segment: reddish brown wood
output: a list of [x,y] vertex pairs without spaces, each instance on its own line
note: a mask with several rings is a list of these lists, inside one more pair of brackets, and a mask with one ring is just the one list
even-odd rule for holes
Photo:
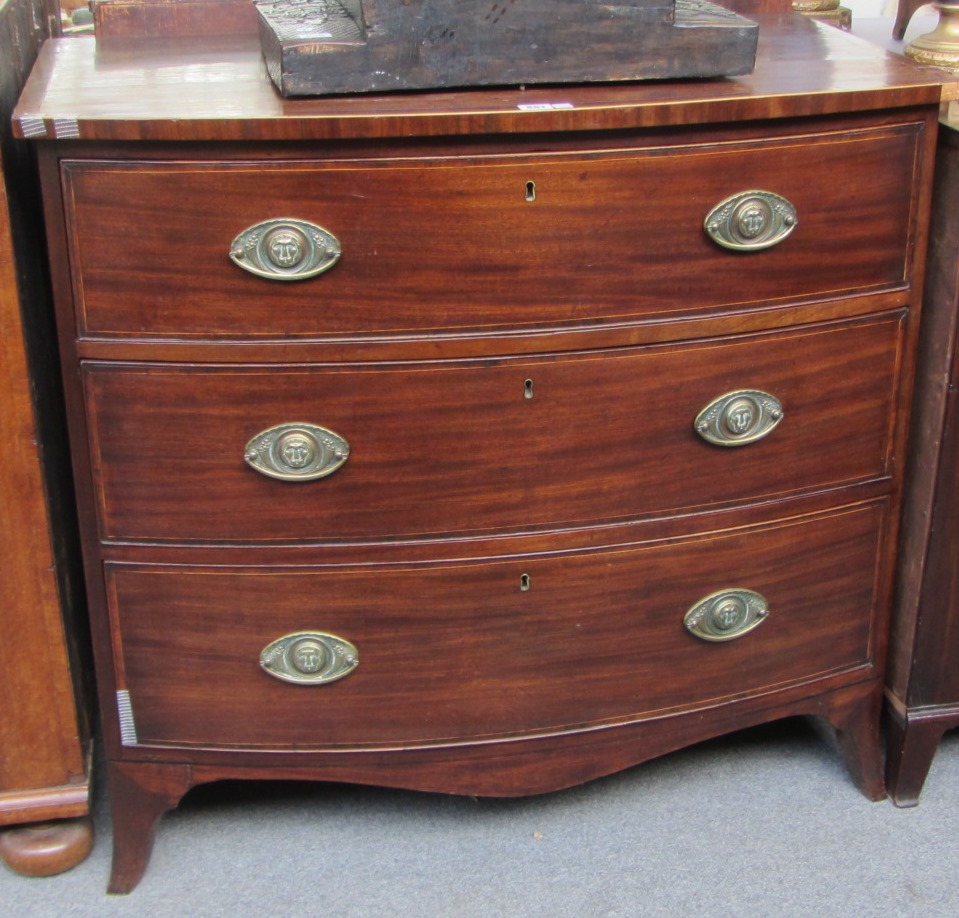
[[[724,305],[765,305],[771,300],[903,285],[913,213],[908,177],[919,167],[917,126],[868,129],[853,119],[833,132],[819,129],[774,143],[765,138],[717,146],[714,132],[667,138],[660,144],[612,153],[485,157],[441,156],[423,161],[350,159],[292,165],[265,162],[79,163],[65,167],[81,336],[90,337],[286,338],[343,335],[358,337],[577,325],[590,320],[686,316]],[[317,223],[339,238],[344,256],[332,270],[300,284],[264,280],[237,267],[227,257],[233,238],[249,227],[282,215]],[[798,209],[799,226],[785,245],[761,254],[734,254],[710,241],[701,228],[706,214],[736,191],[750,188],[768,189],[787,198]],[[832,258],[836,238],[856,239],[843,258]],[[686,266],[681,297],[674,296],[676,260]],[[434,307],[435,289],[444,289],[443,310]],[[606,215],[597,226],[590,221],[596,211]]]
[[[507,133],[532,134],[550,131],[647,128],[866,111],[937,102],[941,85],[930,72],[833,28],[792,15],[759,17],[761,40],[753,75],[722,80],[495,91],[480,91],[284,101],[268,80],[258,41],[246,39],[153,41],[141,47],[129,42],[116,49],[97,49],[92,39],[79,38],[48,45],[16,111],[16,129],[32,131],[42,125],[46,137],[78,133],[82,139],[179,141],[186,140],[340,140],[348,138],[396,138]],[[216,67],[216,79],[201,81],[189,78],[199,61]],[[163,81],[149,78],[162,67]],[[828,60],[828,67],[809,63]]]
[[842,710],[833,710],[827,719],[835,728],[839,749],[845,764],[858,788],[869,800],[878,801],[886,798],[886,788],[882,766],[882,754],[880,725],[883,696],[882,686],[879,682],[865,688],[863,696],[858,702]]
[[[49,439],[55,417],[54,404],[33,401],[59,390],[49,352],[49,305],[41,260],[42,235],[36,218],[41,200],[28,149],[10,138],[7,118],[46,30],[41,3],[7,0],[0,2],[0,225],[0,431],[6,452],[0,480],[0,557],[2,561],[0,616],[0,693],[5,700],[0,711],[0,827],[82,816],[88,812],[88,737],[85,712],[77,703],[77,668],[73,651],[79,641],[68,620],[77,585],[71,588],[62,527],[69,528],[70,514],[61,515],[60,487],[43,472],[67,473]],[[89,851],[89,826],[65,821],[43,831],[15,829],[0,833],[0,856],[14,869],[38,875],[66,870]],[[35,346],[46,332],[46,348]]]
[[[192,368],[185,366],[87,364],[85,372],[93,460],[104,539],[238,542],[286,540],[329,541],[557,527],[719,505],[888,476],[891,444],[887,419],[896,395],[902,317],[896,314],[868,322],[675,346],[547,358],[401,366]],[[277,424],[296,421],[318,423],[346,438],[353,450],[347,463],[332,476],[312,482],[285,482],[265,477],[241,461],[248,440]],[[765,440],[735,450],[712,446],[696,434],[692,422],[703,407],[745,381],[780,398],[786,418]],[[422,414],[411,424],[405,406],[418,405]],[[810,355],[800,363],[792,359],[797,350]],[[823,377],[837,380],[824,391]]]
[[78,819],[34,824],[12,827],[0,832],[0,856],[10,868],[26,876],[49,876],[69,870],[85,859],[92,849],[94,833],[92,821],[86,817]]
[[[520,113],[515,105],[551,96],[483,93],[283,105],[242,83],[231,86],[232,108],[214,113],[215,80],[195,79],[177,98],[118,90],[143,63],[54,47],[22,102],[20,128],[58,136],[41,158],[104,719],[118,839],[112,888],[129,890],[143,873],[156,820],[192,784],[232,777],[311,778],[505,796],[557,790],[738,727],[801,713],[826,718],[837,730],[850,773],[870,798],[881,792],[876,702],[883,678],[932,164],[936,89],[902,64],[807,23],[777,21],[753,78],[716,84],[571,89],[572,108]],[[333,202],[342,214],[363,214],[341,263],[316,285],[277,286],[238,274],[227,258],[236,218],[250,203]],[[296,409],[296,420],[327,424],[356,446],[349,462],[316,491],[259,477],[242,464],[245,440]],[[802,197],[800,225],[784,245],[754,256],[712,252],[701,228],[709,206],[755,183]],[[770,437],[744,450],[705,448],[691,429],[696,412],[722,389],[782,386],[787,417]],[[307,628],[344,635],[361,650],[357,672],[325,687],[288,686],[260,671],[258,653],[276,636]],[[771,600],[771,618],[742,640],[702,645],[683,631],[682,614],[705,593],[751,584]],[[112,115],[77,98],[76,85],[91,90],[113,68]],[[232,68],[212,45],[204,54],[216,73],[263,77],[239,51]],[[150,58],[172,76],[189,58],[196,78],[206,65],[181,50]],[[500,179],[520,185],[515,205],[499,195]],[[325,280],[342,284],[330,311]],[[525,201],[526,181],[537,181],[537,202]],[[104,200],[122,236],[105,227]]]
[[[872,610],[885,507],[869,504],[820,517],[719,535],[696,533],[676,543],[610,547],[605,551],[468,564],[334,569],[186,568],[109,566],[108,588],[122,656],[120,686],[130,692],[139,743],[150,745],[316,749],[442,743],[572,731],[735,699],[870,665],[873,658]],[[358,646],[361,664],[352,674],[330,685],[304,687],[282,682],[258,668],[260,651],[281,635],[312,629],[341,636]],[[714,645],[695,638],[682,627],[683,614],[704,597],[733,583],[763,594],[773,611],[748,639]],[[861,617],[843,614],[850,608],[863,610]],[[162,637],[154,626],[164,620]]]
[[[675,714],[602,730],[515,741],[434,748],[344,752],[322,755],[300,754],[295,761],[250,753],[243,757],[193,753],[198,763],[190,766],[150,761],[111,763],[109,769],[112,802],[120,811],[114,818],[114,859],[109,891],[116,893],[130,892],[144,874],[161,814],[174,807],[191,786],[223,779],[323,780],[381,784],[410,789],[442,789],[448,792],[507,797],[540,793],[586,782],[711,737],[764,722],[770,717],[767,698],[753,696],[736,704],[714,707],[706,718],[701,711]],[[814,715],[830,723],[846,723],[859,712],[874,711],[874,693],[870,684],[825,686],[814,700],[802,687],[776,694],[776,716]],[[862,748],[862,761],[846,760],[855,780],[875,770],[874,749]],[[141,757],[150,750],[135,750]]]
[[104,43],[127,41],[136,38],[194,38],[198,36],[257,35],[258,29],[256,10],[251,0],[91,0],[90,7],[93,14],[97,40]]
[[959,725],[959,581],[955,556],[959,548],[959,406],[959,359],[959,234],[955,217],[959,203],[959,147],[955,125],[947,125],[941,133],[933,221],[934,242],[930,260],[915,414],[917,419],[912,439],[910,475],[889,685],[890,739],[888,757],[890,794],[902,807],[916,804],[942,732]]
[[[818,695],[811,697],[805,684],[770,695],[752,695],[735,702],[591,731],[450,746],[327,752],[301,752],[293,755],[247,749],[241,757],[236,751],[192,750],[188,779],[191,786],[226,779],[313,780],[374,784],[417,790],[429,790],[494,797],[516,797],[558,790],[598,778],[703,740],[777,718],[812,716],[829,725],[847,720],[855,709],[872,705],[876,681],[862,682],[862,670],[818,681]],[[126,751],[130,765],[147,764],[159,775],[171,770],[171,787],[180,787],[183,779],[182,766],[171,762],[168,748],[143,746]],[[862,761],[855,766],[864,772],[876,765]]]
[[189,768],[182,765],[156,767],[150,764],[114,762],[108,762],[108,776],[113,815],[113,860],[108,892],[116,894],[128,893],[136,886],[142,877],[153,846],[158,821],[164,812],[174,808],[192,785]]

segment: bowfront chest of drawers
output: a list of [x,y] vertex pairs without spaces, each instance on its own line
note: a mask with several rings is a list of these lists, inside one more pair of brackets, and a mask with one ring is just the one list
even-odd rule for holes
[[852,775],[870,798],[882,796],[878,728],[924,248],[939,87],[917,71],[836,31],[789,19],[763,21],[757,73],[738,80],[281,102],[269,83],[255,47],[108,52],[82,40],[49,45],[17,112],[17,129],[39,143],[106,735],[115,828],[113,890],[129,890],[143,873],[156,819],[196,783],[236,777],[316,778],[485,795],[519,795],[561,789],[730,730],[789,715],[817,714],[835,726]]

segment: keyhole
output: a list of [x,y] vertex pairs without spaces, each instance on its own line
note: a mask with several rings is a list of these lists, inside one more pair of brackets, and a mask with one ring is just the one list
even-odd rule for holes
[[532,399],[534,397],[533,386],[533,380],[528,378],[524,383],[524,398],[528,399]]
[[529,180],[526,184],[525,200],[528,202],[534,202],[536,199],[536,187],[535,182]]
[[529,591],[530,587],[530,575],[526,573],[523,573],[520,578],[520,589],[524,592]]

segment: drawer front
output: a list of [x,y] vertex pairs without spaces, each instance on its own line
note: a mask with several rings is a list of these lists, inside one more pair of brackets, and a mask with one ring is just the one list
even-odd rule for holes
[[[115,540],[212,541],[332,540],[534,529],[620,519],[679,509],[706,507],[882,477],[888,473],[902,325],[898,314],[868,321],[686,344],[537,358],[428,364],[295,367],[191,367],[87,363],[84,370],[102,536]],[[274,427],[304,422],[331,431],[348,443],[349,457],[334,473],[314,480],[276,480],[243,461],[248,442]],[[739,388],[767,392],[780,401],[784,417],[766,437],[734,449],[710,444],[693,429],[698,413],[718,397]]]
[[[62,165],[80,336],[241,338],[379,334],[585,323],[603,319],[676,315],[729,306],[901,285],[906,278],[919,129],[913,125],[782,139],[585,154],[374,161],[228,163],[67,161]],[[229,256],[235,237],[252,226],[290,217],[317,225],[337,237],[343,254],[332,268],[307,281],[266,280],[236,266]],[[795,206],[799,223],[784,242],[763,251],[744,253],[724,249],[707,238],[703,223],[711,210],[729,197],[754,189],[778,194]]]
[[[663,543],[503,561],[350,569],[155,568],[107,564],[108,589],[119,651],[118,684],[129,698],[136,741],[142,744],[317,748],[454,742],[589,728],[762,693],[868,664],[884,506],[869,503],[810,518]],[[338,681],[295,685],[270,675],[260,665],[261,652],[280,637],[304,633],[331,635],[352,643],[359,663]],[[709,643],[690,634],[683,617],[702,598],[730,588],[749,589],[767,600],[769,613],[759,626],[733,640]]]

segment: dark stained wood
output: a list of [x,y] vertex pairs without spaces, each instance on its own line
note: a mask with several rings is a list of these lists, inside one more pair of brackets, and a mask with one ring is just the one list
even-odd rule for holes
[[[332,750],[454,743],[571,732],[723,703],[872,665],[876,578],[885,514],[885,503],[872,503],[802,520],[780,522],[721,535],[696,533],[674,543],[610,547],[602,552],[399,568],[295,569],[108,566],[107,583],[122,656],[118,686],[130,692],[139,745],[252,749]],[[358,647],[360,663],[353,673],[329,685],[293,686],[260,670],[260,651],[280,636],[309,629],[341,636]],[[707,643],[684,630],[683,615],[701,599],[731,585],[730,580],[767,598],[771,615],[747,638],[726,643]],[[522,575],[529,576],[529,590],[520,590]]]
[[905,34],[907,28],[913,16],[922,6],[927,5],[924,0],[899,0],[897,9],[897,13],[893,27],[892,34],[895,39],[902,40]]
[[[157,818],[194,784],[231,777],[323,779],[504,796],[556,790],[748,724],[804,713],[832,723],[853,779],[871,799],[882,793],[878,729],[924,257],[938,89],[909,66],[803,20],[775,20],[754,76],[710,83],[568,88],[571,95],[466,93],[279,103],[259,64],[229,65],[210,42],[172,96],[161,84],[181,78],[190,51],[166,52],[140,61],[113,85],[111,109],[85,101],[108,70],[119,77],[133,60],[54,45],[23,100],[19,128],[40,135],[47,218],[117,838],[111,889],[129,891],[144,871]],[[284,287],[237,275],[227,256],[234,216],[250,201],[318,200],[323,183],[349,211],[352,172],[357,194],[375,191],[389,213],[360,220],[389,268],[367,299],[351,252],[319,284]],[[684,210],[686,197],[734,194],[741,181],[781,182],[810,158],[848,183],[843,197],[811,167],[790,191],[804,198],[799,227],[779,249],[726,262],[703,242],[703,209]],[[340,508],[301,486],[259,477],[242,464],[246,439],[283,419],[327,424],[356,444],[351,460],[314,493],[353,490]],[[317,691],[276,681],[259,670],[260,649],[299,627],[339,632],[360,646],[358,671]],[[771,437],[743,450],[719,450],[696,441],[691,418],[720,391],[755,385],[784,388],[786,417]],[[744,582],[772,595],[770,619],[738,642],[706,646],[683,632],[682,615],[702,594]],[[563,191],[535,226],[538,201],[504,205],[495,175],[527,180],[524,167],[546,164]],[[518,282],[481,287],[490,249],[515,255]],[[343,280],[338,316],[324,315],[324,280]],[[574,102],[573,109],[517,111],[525,100]],[[106,189],[124,238],[102,230]],[[579,199],[572,191],[584,171],[596,192]],[[69,72],[86,91],[60,94]],[[201,267],[181,260],[211,244]],[[229,95],[216,82],[246,72]]]
[[115,894],[129,893],[142,878],[153,844],[158,820],[163,813],[175,807],[190,786],[189,768],[183,765],[159,767],[146,764],[110,762],[107,771],[112,804],[117,809],[113,821],[113,863],[108,892]]
[[619,0],[598,4],[575,0],[506,0],[468,5],[456,0],[311,0],[265,0],[257,3],[262,51],[271,77],[284,96],[294,96],[486,86],[728,76],[749,73],[754,65],[758,28],[754,22],[704,0]]
[[938,158],[932,242],[918,385],[899,590],[889,682],[890,741],[888,759],[890,795],[900,806],[915,806],[943,731],[959,726],[959,571],[955,560],[959,551],[959,360],[959,226],[955,217],[959,208],[959,144],[956,126],[947,123],[942,132]]
[[[233,756],[191,766],[145,762],[116,763],[111,770],[121,778],[112,782],[113,798],[122,802],[117,830],[111,892],[129,892],[143,875],[155,836],[156,822],[191,786],[222,779],[256,779],[323,780],[383,784],[385,775],[392,786],[411,789],[444,788],[451,793],[469,793],[477,796],[516,797],[583,783],[703,740],[769,720],[768,698],[759,697],[712,709],[706,717],[699,710],[596,731],[537,739],[426,749],[336,753],[301,765],[271,758],[269,767],[244,759],[244,765]],[[812,715],[849,730],[863,714],[874,715],[875,683],[857,684],[825,690],[812,699],[803,689],[777,695],[777,716]],[[863,757],[859,762],[848,759],[854,783],[876,800],[874,749],[859,746]]]
[[853,780],[864,796],[873,801],[886,799],[886,788],[882,766],[882,750],[880,729],[883,692],[881,682],[875,682],[870,690],[862,687],[867,693],[860,703],[838,708],[832,697],[827,696],[819,715],[835,728],[840,754]]
[[[791,15],[758,17],[761,35],[754,74],[724,80],[557,87],[519,90],[395,94],[315,100],[283,100],[269,80],[258,44],[247,39],[153,41],[142,47],[130,42],[117,49],[98,49],[93,39],[79,38],[48,44],[16,111],[16,129],[22,133],[42,130],[47,137],[79,134],[82,139],[125,140],[290,140],[400,137],[643,128],[829,114],[853,110],[865,111],[938,101],[941,89],[935,75],[839,30]],[[203,64],[216,78],[198,80],[191,76]],[[828,61],[828,66],[810,65],[812,59]]]
[[[50,306],[43,271],[39,188],[28,148],[10,137],[8,117],[47,27],[41,4],[24,0],[0,1],[0,224],[0,428],[5,446],[5,460],[0,478],[0,556],[2,560],[2,602],[0,606],[0,693],[4,699],[0,714],[0,827],[0,856],[14,869],[40,876],[69,868],[86,856],[91,839],[88,821],[65,822],[88,813],[88,732],[84,707],[79,707],[74,693],[80,689],[74,651],[79,641],[70,616],[78,588],[68,554],[71,514],[67,512],[61,478],[68,474],[63,451],[56,446],[64,441],[55,363],[51,362]],[[10,828],[47,820],[66,820],[44,829]]]
[[[901,339],[900,315],[867,322],[692,344],[533,359],[310,368],[273,366],[198,369],[183,365],[85,364],[87,407],[102,538],[112,540],[193,542],[334,541],[554,528],[722,505],[889,476],[892,445],[888,419],[895,404]],[[332,476],[312,482],[285,482],[265,477],[241,461],[248,440],[277,424],[304,421],[324,426],[348,440],[352,456]],[[744,381],[781,399],[786,417],[766,439],[728,450],[705,443],[692,424],[703,407]],[[412,424],[407,411],[412,403],[422,412]],[[526,398],[526,380],[532,381],[533,399]]]
[[[81,162],[64,167],[81,337],[276,339],[341,335],[377,337],[439,331],[451,333],[579,325],[589,320],[640,318],[656,321],[734,305],[740,310],[778,299],[903,286],[916,214],[906,179],[917,170],[921,128],[914,124],[875,127],[853,120],[828,131],[736,142],[705,132],[617,152],[484,157],[438,156],[423,161],[343,159],[297,163],[245,162]],[[236,235],[255,224],[281,215],[320,224],[340,240],[344,256],[330,271],[302,283],[271,282],[242,270],[226,257]],[[704,218],[716,205],[746,188],[766,189],[783,196],[796,207],[800,224],[784,244],[763,252],[739,254],[714,244],[703,231]],[[676,259],[685,265],[682,296],[674,297]],[[831,257],[839,238],[852,242],[843,259]],[[434,308],[433,290],[443,287],[443,310]],[[589,221],[598,208],[607,216],[597,227]]]

